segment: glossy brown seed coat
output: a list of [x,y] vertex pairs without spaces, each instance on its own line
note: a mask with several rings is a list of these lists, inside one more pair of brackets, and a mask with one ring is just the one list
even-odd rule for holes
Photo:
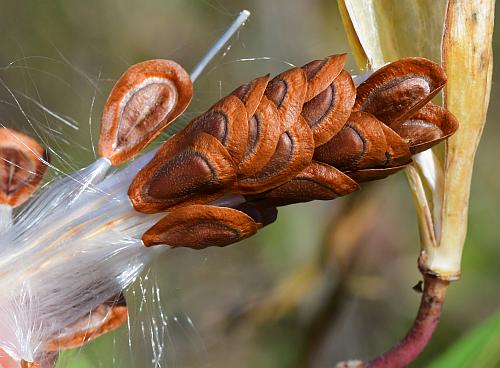
[[[258,78],[238,88],[228,97],[224,98],[163,145],[154,158],[134,179],[129,194],[137,210],[144,212],[169,211],[166,217],[146,232],[143,239],[146,245],[165,244],[177,247],[203,248],[210,245],[223,246],[242,239],[275,220],[278,206],[320,199],[325,200],[348,194],[360,188],[358,183],[382,178],[400,170],[411,161],[411,154],[436,143],[456,131],[457,123],[450,113],[431,104],[421,108],[443,85],[446,78],[440,67],[425,59],[411,58],[388,65],[372,75],[356,90],[350,75],[342,69],[345,59],[344,54],[314,61],[301,68],[292,68],[269,81],[269,76]],[[219,206],[222,195],[233,199],[231,208]]]
[[177,63],[167,60],[149,60],[132,66],[122,75],[113,88],[103,109],[99,147],[99,154],[109,159],[114,165],[118,165],[130,159],[142,151],[163,129],[186,109],[192,97],[192,83],[188,73]]
[[201,249],[210,246],[223,246],[234,243],[255,234],[259,226],[251,217],[244,213],[235,209],[230,208],[201,205],[193,205],[184,207],[170,213],[145,233],[142,239],[145,245],[148,246],[159,244],[166,244],[172,247],[188,247],[197,249]]
[[420,58],[405,58],[385,66],[377,71],[358,87],[354,110],[361,110],[372,114],[394,129],[409,118],[436,95],[444,86],[446,82],[446,75],[440,66],[426,59]]
[[303,105],[302,115],[308,123],[311,128],[316,147],[323,145],[327,142],[342,129],[350,115],[352,107],[355,101],[356,91],[354,84],[351,77],[346,71],[342,71],[330,85],[325,88],[325,90]]
[[129,195],[135,208],[140,212],[153,213],[165,210],[181,202],[190,201],[189,203],[204,203],[209,199],[215,199],[223,189],[230,186],[236,178],[236,169],[231,157],[222,144],[214,137],[207,133],[199,132],[188,145],[174,155],[170,155],[171,151],[168,146],[164,151],[160,149],[155,157],[135,177],[129,189]]
[[340,55],[333,55],[329,56],[323,60],[316,60],[302,66],[302,68],[306,74],[307,82],[307,92],[304,100],[305,102],[309,101],[327,88],[337,77],[341,72],[344,66],[346,60],[347,54],[342,54]]
[[315,200],[331,200],[351,193],[359,189],[359,185],[348,176],[331,166],[320,162],[313,161],[311,164],[290,181],[277,188],[265,193],[259,198],[261,203],[273,206],[281,206]]
[[449,111],[444,108],[431,103],[428,103],[414,115],[400,126],[397,132],[408,144],[412,155],[428,149],[452,135],[458,128],[459,124],[456,118]]
[[32,138],[24,134],[8,128],[0,128],[0,204],[8,205],[15,208],[24,203],[39,187],[46,171],[48,158],[45,149],[36,141]]
[[268,75],[254,79],[249,83],[245,85],[240,86],[234,91],[231,94],[239,98],[244,104],[247,111],[248,118],[249,117],[253,116],[259,105],[269,82],[270,75]]

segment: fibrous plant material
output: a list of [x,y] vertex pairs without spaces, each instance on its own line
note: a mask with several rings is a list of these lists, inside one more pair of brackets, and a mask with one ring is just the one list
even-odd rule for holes
[[[338,0],[339,7],[349,39],[356,53],[356,59],[359,67],[379,68],[388,62],[409,54],[441,60],[445,71],[448,75],[448,82],[444,96],[444,107],[454,113],[461,123],[459,134],[443,145],[415,156],[413,164],[408,166],[406,173],[415,202],[419,224],[421,243],[419,267],[425,281],[430,287],[425,288],[418,316],[405,339],[397,346],[383,355],[386,366],[401,367],[408,365],[418,356],[429,340],[436,325],[422,318],[435,296],[442,305],[444,301],[444,291],[450,282],[460,278],[462,250],[467,230],[467,219],[469,191],[475,154],[486,118],[490,94],[492,66],[492,38],[494,19],[494,0],[477,0],[466,2],[451,0],[421,0],[393,1],[355,0]],[[437,106],[429,104],[402,126],[418,124],[419,117],[427,114],[427,110],[438,110]],[[435,127],[422,132],[431,140]],[[440,308],[434,308],[438,313],[431,319],[438,320]],[[439,299],[434,293],[439,289],[443,297]],[[420,327],[424,324],[428,327],[423,335]],[[423,143],[421,148],[430,147]],[[447,125],[446,118],[441,123]]]
[[[411,156],[426,149],[453,134],[458,127],[458,122],[448,111],[429,102],[446,83],[446,77],[439,65],[422,58],[407,58],[388,65],[376,72],[356,88],[350,75],[343,69],[346,55],[333,55],[321,60],[312,61],[301,68],[292,68],[269,80],[268,76],[258,78],[238,88],[188,124],[184,129],[161,146],[155,156],[137,175],[130,186],[129,195],[136,210],[146,213],[168,212],[166,216],[143,235],[144,245],[166,244],[177,247],[203,248],[207,246],[224,246],[241,240],[253,234],[265,224],[258,219],[269,218],[265,214],[279,206],[319,199],[328,200],[359,190],[359,183],[382,178],[403,168],[411,162]],[[217,200],[233,198],[236,204],[226,207],[219,205]]]
[[[121,293],[159,252],[170,247],[204,248],[210,246],[225,246],[247,238],[276,219],[278,206],[320,199],[328,200],[357,191],[360,183],[381,178],[400,170],[410,163],[412,155],[447,137],[458,128],[457,120],[447,110],[429,105],[429,101],[446,80],[439,66],[425,59],[404,59],[385,68],[357,88],[364,93],[359,95],[351,76],[343,68],[346,55],[334,55],[284,72],[273,78],[263,76],[234,90],[157,149],[133,160],[123,169],[107,174],[110,162],[117,165],[134,158],[145,145],[185,109],[191,97],[192,87],[181,67],[172,62],[155,60],[134,65],[118,81],[104,108],[99,146],[101,158],[91,165],[50,185],[16,220],[12,227],[3,232],[7,244],[0,259],[0,266],[6,275],[0,282],[7,292],[0,302],[0,346],[18,363],[33,364],[53,360],[59,349],[80,345],[122,324],[127,314],[125,303],[110,306],[109,299]],[[29,327],[15,325],[20,313]],[[30,266],[20,269],[14,264],[21,260]],[[33,333],[37,323],[43,324],[42,333]],[[91,314],[92,325],[81,325]],[[71,287],[61,288],[60,280]],[[162,243],[168,247],[150,247]]]

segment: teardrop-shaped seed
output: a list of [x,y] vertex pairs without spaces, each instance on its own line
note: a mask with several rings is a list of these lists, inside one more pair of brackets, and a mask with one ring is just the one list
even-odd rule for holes
[[410,148],[412,155],[428,149],[452,135],[458,128],[459,124],[454,115],[444,108],[431,103],[428,103],[414,115],[410,119],[406,121],[398,128],[397,133],[405,139]]
[[308,63],[301,68],[306,72],[307,81],[307,92],[305,98],[305,102],[309,101],[326,89],[340,73],[344,66],[347,54],[342,54],[338,55],[331,55],[322,60],[316,60]]
[[259,203],[264,203],[271,206],[281,206],[315,200],[331,200],[351,193],[359,189],[359,185],[348,176],[331,166],[320,162],[313,161],[310,165],[290,181],[266,193],[260,197]]
[[250,118],[254,114],[263,96],[267,86],[269,82],[270,75],[266,74],[268,75],[257,78],[253,80],[250,83],[240,86],[230,94],[239,98],[243,102],[247,110],[247,114]]
[[280,119],[281,132],[287,131],[297,120],[301,112],[307,90],[307,82],[305,72],[300,68],[293,68],[278,75],[269,82],[265,92],[265,96],[276,105]]
[[48,157],[45,150],[37,141],[26,135],[17,131],[7,128],[0,128],[0,204],[5,204],[13,207],[17,207],[24,203],[39,187],[47,168]]
[[358,87],[354,109],[370,113],[389,126],[396,130],[400,124],[407,120],[438,93],[444,86],[446,82],[446,76],[443,70],[438,64],[422,58],[404,58],[385,66],[377,71]]
[[386,152],[386,142],[382,127],[383,123],[377,120],[373,115],[363,112],[353,112],[349,118],[348,122],[340,132],[324,145],[316,148],[314,155],[315,160],[326,163],[342,171],[351,171],[366,168],[376,167],[382,165],[387,161]]
[[238,188],[234,189],[241,194],[258,194],[276,187],[285,183],[290,180],[303,169],[308,166],[311,161],[314,148],[314,143],[311,130],[303,118],[300,116],[296,123],[287,131],[280,136],[276,149],[272,157],[262,170],[250,177],[243,179],[238,182]]
[[356,90],[351,77],[346,71],[342,71],[333,82],[322,92],[308,102],[304,104],[302,111],[302,115],[308,123],[312,131],[316,147],[323,145],[342,129],[350,115],[355,100]]
[[235,162],[239,162],[243,157],[248,139],[248,119],[245,107],[238,97],[230,95],[222,99],[203,114],[191,121],[179,134],[185,136],[193,135],[199,132],[205,132],[212,135],[220,141],[228,151]]
[[45,352],[56,352],[64,349],[68,349],[80,347],[94,339],[116,329],[126,322],[128,315],[128,309],[123,294],[119,294],[116,298],[113,298],[100,305],[88,314],[82,317],[73,324],[63,330],[43,347]]
[[130,159],[139,153],[157,136],[177,117],[185,110],[191,100],[193,91],[189,74],[177,63],[167,60],[150,60],[133,65],[122,75],[113,88],[104,107],[103,111],[99,144],[99,155],[109,158],[114,165],[118,165]]
[[182,202],[183,206],[189,203],[207,203],[222,195],[224,189],[232,185],[236,178],[236,169],[229,153],[216,138],[209,134],[200,132],[181,150],[172,154],[170,150],[159,150],[155,157],[136,175],[129,189],[129,196],[136,210],[146,213],[153,213],[163,211]]
[[217,246],[222,247],[237,242],[250,236],[256,233],[258,229],[257,223],[248,215],[240,211],[230,208],[205,205],[193,205],[178,209],[168,214],[144,234],[142,239],[145,245],[148,246],[163,244],[173,247],[185,247],[197,249],[202,249],[211,246]]
[[238,176],[240,179],[248,177],[256,173],[261,170],[274,154],[279,138],[281,134],[279,122],[279,117],[275,105],[264,96],[263,97],[255,113],[248,122],[248,139],[243,157],[238,166]]

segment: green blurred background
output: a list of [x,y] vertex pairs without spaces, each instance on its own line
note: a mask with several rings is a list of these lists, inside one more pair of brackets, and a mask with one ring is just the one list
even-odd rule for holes
[[[366,185],[362,191],[330,203],[310,203],[280,209],[278,222],[237,246],[199,251],[179,250],[166,252],[128,293],[131,317],[129,325],[61,358],[59,367],[302,367],[332,367],[336,361],[355,358],[368,359],[385,350],[402,337],[414,318],[420,297],[411,287],[420,280],[416,265],[419,245],[415,214],[403,173],[380,182]],[[335,0],[149,0],[140,2],[128,0],[46,0],[30,1],[0,0],[0,123],[36,135],[51,149],[52,163],[65,173],[92,162],[102,106],[115,80],[129,65],[150,58],[172,58],[190,70],[242,8],[252,11],[252,17],[223,53],[219,54],[195,84],[195,97],[187,113],[170,129],[171,133],[239,85],[261,74],[280,72],[291,64],[300,65],[333,53],[350,52]],[[438,330],[430,345],[414,367],[470,367],[500,367],[500,318],[494,316],[499,311],[500,247],[498,237],[500,201],[500,144],[498,73],[494,75],[492,95],[488,121],[478,153],[472,189],[469,231],[463,261],[463,280],[452,285]],[[347,70],[356,73],[353,57],[348,58]],[[494,50],[499,50],[500,38],[494,37]]]

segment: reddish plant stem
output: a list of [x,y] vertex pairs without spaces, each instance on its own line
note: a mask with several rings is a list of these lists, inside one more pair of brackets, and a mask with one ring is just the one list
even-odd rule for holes
[[394,368],[405,367],[412,362],[419,356],[426,346],[431,338],[439,320],[449,282],[424,274],[424,287],[421,302],[417,316],[410,330],[406,336],[399,344],[380,356],[363,366],[370,368]]

